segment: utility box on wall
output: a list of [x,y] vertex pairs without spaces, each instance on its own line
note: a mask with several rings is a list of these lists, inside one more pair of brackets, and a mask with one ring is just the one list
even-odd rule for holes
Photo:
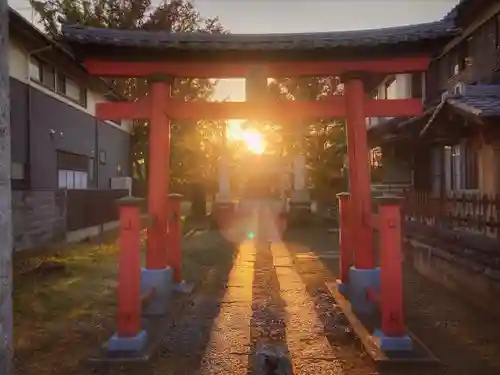
[[127,194],[130,196],[132,195],[132,178],[130,177],[114,177],[110,179],[111,189],[116,190],[126,190],[130,193]]

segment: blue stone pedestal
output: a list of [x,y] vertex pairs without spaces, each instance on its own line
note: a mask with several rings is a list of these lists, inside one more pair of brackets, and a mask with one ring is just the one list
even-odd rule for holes
[[119,337],[116,332],[110,339],[107,344],[107,349],[110,354],[117,353],[128,353],[131,355],[135,355],[143,351],[147,345],[148,339],[148,335],[146,331],[142,330],[136,336],[132,337]]
[[363,315],[375,313],[376,305],[367,299],[367,288],[373,288],[377,293],[380,289],[380,268],[368,269],[358,269],[355,267],[351,267],[349,271],[349,282],[348,291],[349,301],[355,314],[361,314]]
[[411,338],[408,334],[400,337],[392,337],[386,336],[381,330],[376,330],[373,335],[379,340],[379,345],[381,350],[385,352],[411,352],[413,349],[413,343]]
[[173,291],[179,293],[185,294],[189,294],[193,291],[194,287],[194,284],[192,283],[187,283],[187,282],[183,280],[182,282],[175,284],[173,284]]
[[348,299],[349,295],[349,284],[347,283],[342,282],[341,280],[337,280],[337,288],[340,293],[346,298]]
[[155,291],[153,298],[143,309],[143,314],[149,316],[156,316],[165,315],[168,310],[169,302],[172,290],[172,269],[168,266],[166,269],[156,270],[146,269],[142,269],[141,276],[141,293],[145,294],[154,289]]

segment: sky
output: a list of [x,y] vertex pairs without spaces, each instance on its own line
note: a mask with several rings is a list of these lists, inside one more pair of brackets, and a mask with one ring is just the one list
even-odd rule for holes
[[[365,29],[396,26],[417,23],[434,21],[441,19],[459,0],[191,0],[203,17],[219,16],[221,22],[231,33],[275,33],[318,32],[342,30]],[[225,80],[219,82],[216,92],[217,99],[229,97],[233,100],[244,100],[244,86],[242,80]],[[32,16],[28,0],[8,0],[11,6],[30,20]],[[152,0],[158,3],[162,0]]]

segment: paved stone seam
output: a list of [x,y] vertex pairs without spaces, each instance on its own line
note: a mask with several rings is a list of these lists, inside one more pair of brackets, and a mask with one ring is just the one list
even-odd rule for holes
[[255,257],[255,248],[248,242],[240,247],[239,252],[230,274],[225,294],[221,303],[221,308],[214,325],[201,366],[200,374],[205,375],[234,374],[247,374],[250,336],[250,322],[252,311],[251,305],[252,301],[252,287]]
[[333,352],[324,332],[323,325],[315,311],[313,302],[307,292],[306,287],[299,275],[292,265],[294,260],[286,247],[283,243],[274,243],[271,248],[276,264],[288,264],[288,267],[277,267],[276,271],[280,285],[281,294],[286,303],[287,319],[286,325],[287,335],[287,343],[294,366],[294,375],[323,374],[341,375],[343,372],[340,363]]

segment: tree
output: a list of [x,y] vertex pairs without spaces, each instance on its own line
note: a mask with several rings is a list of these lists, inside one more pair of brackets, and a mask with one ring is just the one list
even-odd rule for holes
[[[217,18],[203,18],[195,9],[192,3],[182,0],[163,1],[159,6],[153,7],[150,0],[30,0],[31,4],[41,17],[42,24],[51,36],[58,37],[61,23],[79,24],[96,27],[107,27],[119,29],[142,29],[153,31],[222,33],[226,32]],[[172,122],[172,135],[171,174],[173,184],[178,186],[195,177],[193,171],[201,171],[202,178],[207,177],[207,172],[215,169],[217,147],[212,144],[217,141],[215,135],[220,134],[222,123],[197,122]],[[134,126],[132,167],[136,178],[146,184],[146,177],[148,154],[148,129],[147,122],[137,122]],[[186,100],[206,100],[212,93],[215,81],[207,79],[177,79],[173,84],[172,96]],[[130,100],[135,100],[143,96],[147,89],[147,81],[140,79],[110,80],[117,92]]]
[[[300,152],[304,153],[306,157],[306,165],[311,182],[320,195],[324,190],[328,190],[331,179],[341,173],[344,162],[346,148],[345,123],[343,119],[321,119],[314,122],[300,122],[278,125],[277,129],[282,134],[283,154],[291,156]],[[342,95],[343,88],[337,77],[301,77],[299,78],[288,78],[273,80],[268,87],[271,96],[277,100],[323,100],[331,96]]]
[[6,0],[0,0],[0,211],[0,235],[2,239],[0,247],[0,373],[7,375],[12,374],[12,331],[13,327],[12,290],[12,251],[13,247],[12,240],[11,205],[11,181],[10,174],[11,162],[10,129],[9,79],[8,52],[8,26],[9,8]]

